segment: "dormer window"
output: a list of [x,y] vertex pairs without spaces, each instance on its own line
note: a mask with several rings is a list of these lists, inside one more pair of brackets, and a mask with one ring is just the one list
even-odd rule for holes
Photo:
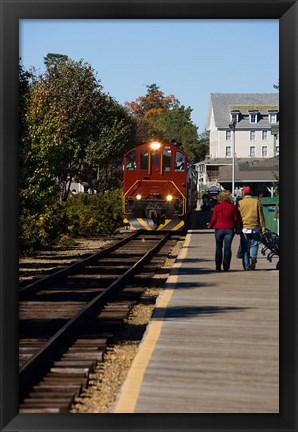
[[231,121],[234,122],[232,121],[236,121],[237,124],[239,121],[239,117],[240,111],[238,110],[234,110],[230,112]]
[[251,111],[253,112],[249,112],[249,122],[253,124],[256,124],[258,121],[258,112],[256,111]]
[[269,123],[271,124],[273,124],[277,123],[277,111],[268,111],[268,115]]

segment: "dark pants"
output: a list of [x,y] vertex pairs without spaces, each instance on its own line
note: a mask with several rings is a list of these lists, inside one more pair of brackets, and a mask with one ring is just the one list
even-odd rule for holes
[[[221,268],[222,263],[224,270],[228,270],[230,268],[230,264],[232,256],[231,246],[234,235],[234,229],[215,229],[216,249],[215,256],[216,270],[222,269]],[[222,251],[224,247],[224,252]]]
[[260,239],[260,233],[256,232],[258,233],[253,233],[249,234],[243,233],[241,236],[241,243],[242,251],[243,257],[242,255],[243,268],[247,270],[248,269],[250,268],[250,257],[257,259],[258,249],[258,242]]

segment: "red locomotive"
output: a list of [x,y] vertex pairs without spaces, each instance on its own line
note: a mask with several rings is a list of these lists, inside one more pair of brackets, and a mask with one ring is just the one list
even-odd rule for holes
[[197,192],[196,177],[194,170],[189,166],[187,154],[179,147],[173,144],[164,144],[157,142],[152,142],[137,146],[129,151],[124,158],[123,210],[125,224],[129,225],[133,229],[160,230],[178,230],[182,228],[191,211],[196,205]]

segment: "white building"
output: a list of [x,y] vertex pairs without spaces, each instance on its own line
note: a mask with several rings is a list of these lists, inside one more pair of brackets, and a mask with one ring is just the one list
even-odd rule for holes
[[250,184],[256,191],[273,193],[279,172],[279,93],[250,94],[230,93],[212,93],[210,101],[207,126],[209,132],[210,144],[209,156],[203,161],[198,162],[196,166],[199,182],[199,192],[203,192],[213,187],[220,189],[231,189],[232,177],[233,141],[235,145],[235,190],[238,194],[244,185]]
[[233,129],[229,126],[233,120],[236,120],[235,129],[235,158],[269,158],[279,155],[279,136],[278,132],[279,124],[279,93],[273,93],[248,94],[236,93],[212,93],[210,103],[208,116],[207,129],[210,134],[210,159],[219,158],[232,158]]

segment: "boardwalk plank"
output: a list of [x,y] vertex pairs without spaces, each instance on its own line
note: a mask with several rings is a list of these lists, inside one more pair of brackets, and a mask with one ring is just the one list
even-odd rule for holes
[[175,288],[166,309],[160,307],[158,302],[151,323],[158,323],[163,320],[160,335],[146,369],[134,411],[140,413],[279,413],[279,273],[275,268],[275,261],[271,263],[259,253],[256,271],[246,272],[242,271],[242,263],[236,256],[239,243],[239,236],[235,236],[233,243],[233,256],[230,272],[215,272],[214,255],[215,249],[214,230],[195,230],[192,234],[187,250],[183,247],[171,275],[177,280],[169,278],[165,291]]

